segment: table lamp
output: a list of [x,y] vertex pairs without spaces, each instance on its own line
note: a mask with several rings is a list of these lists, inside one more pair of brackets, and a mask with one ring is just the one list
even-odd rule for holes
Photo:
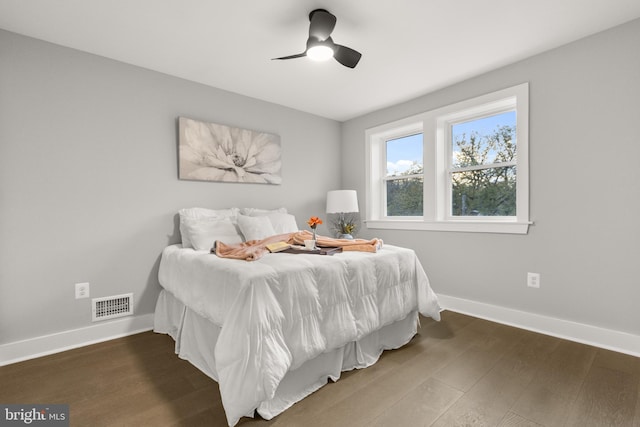
[[358,211],[357,192],[354,190],[334,190],[327,193],[327,203],[326,210],[327,214],[336,214],[337,218],[333,223],[333,228],[339,238],[348,239],[353,239],[353,234],[356,230],[358,226]]

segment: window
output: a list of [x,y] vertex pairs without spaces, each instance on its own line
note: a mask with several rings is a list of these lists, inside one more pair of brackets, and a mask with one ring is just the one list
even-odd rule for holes
[[511,233],[526,234],[528,227],[528,84],[523,84],[367,130],[367,227],[382,228]]
[[386,190],[386,211],[388,216],[395,217],[422,215],[424,198],[423,193],[424,182],[423,177],[423,143],[422,132],[386,140],[386,174],[384,178]]

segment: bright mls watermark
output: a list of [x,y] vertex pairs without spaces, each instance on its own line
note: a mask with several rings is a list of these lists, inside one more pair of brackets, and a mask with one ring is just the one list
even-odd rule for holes
[[0,404],[0,427],[11,426],[26,426],[24,425],[43,427],[69,427],[69,405],[65,404]]

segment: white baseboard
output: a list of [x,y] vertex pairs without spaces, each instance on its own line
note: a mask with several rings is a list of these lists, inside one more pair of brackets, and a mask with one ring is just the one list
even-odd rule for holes
[[142,332],[153,329],[153,314],[142,315],[125,317],[110,321],[98,323],[87,327],[52,334],[0,345],[0,366],[6,365],[80,347]]
[[442,308],[452,311],[544,334],[635,356],[640,357],[640,336],[560,319],[478,302],[445,295],[438,294],[438,298]]

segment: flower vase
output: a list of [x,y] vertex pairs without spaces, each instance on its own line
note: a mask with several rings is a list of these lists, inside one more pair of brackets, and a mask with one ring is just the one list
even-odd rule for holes
[[316,236],[316,230],[314,227],[312,230],[312,239],[314,243],[314,248],[315,250],[317,248],[316,239],[317,241]]

